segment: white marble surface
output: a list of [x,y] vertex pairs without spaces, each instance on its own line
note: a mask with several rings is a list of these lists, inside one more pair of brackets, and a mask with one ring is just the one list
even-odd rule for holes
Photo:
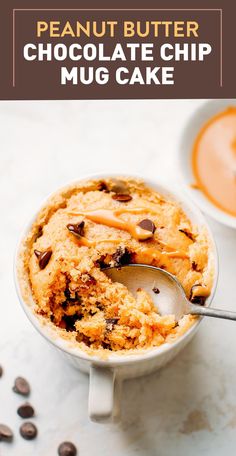
[[[58,444],[65,439],[73,440],[78,446],[80,456],[132,456],[136,455],[181,456],[208,456],[235,455],[236,441],[236,325],[232,322],[205,319],[192,343],[177,357],[173,363],[157,374],[124,383],[122,404],[123,414],[120,424],[97,425],[90,422],[87,417],[88,378],[65,363],[64,359],[38,335],[27,320],[18,303],[13,284],[12,267],[14,250],[19,232],[31,213],[47,194],[65,182],[87,173],[111,170],[126,173],[136,173],[157,179],[161,177],[176,186],[176,172],[175,163],[177,142],[182,128],[189,115],[202,101],[183,101],[138,101],[54,102],[9,102],[0,104],[0,152],[1,228],[0,244],[1,248],[0,269],[1,306],[0,323],[0,362],[6,371],[0,382],[0,421],[11,425],[15,432],[14,445],[0,443],[0,456],[56,456]],[[236,232],[210,221],[218,246],[220,258],[220,278],[217,292],[214,302],[215,306],[236,310]],[[16,375],[24,375],[30,380],[32,387],[31,401],[37,410],[36,422],[39,429],[38,439],[34,442],[22,441],[17,430],[22,420],[16,415],[16,409],[22,400],[10,390]]]

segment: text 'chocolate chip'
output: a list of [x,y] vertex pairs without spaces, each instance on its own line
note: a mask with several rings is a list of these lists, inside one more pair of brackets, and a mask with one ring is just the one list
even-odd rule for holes
[[76,456],[77,454],[77,450],[74,444],[70,442],[65,442],[61,443],[58,449],[58,455],[61,456]]
[[17,377],[15,380],[14,386],[13,387],[13,391],[18,394],[25,396],[28,396],[30,393],[30,386],[27,380],[22,377]]
[[36,427],[33,423],[29,422],[26,422],[22,424],[20,428],[20,433],[22,437],[26,440],[32,440],[35,438],[36,438],[38,432]]

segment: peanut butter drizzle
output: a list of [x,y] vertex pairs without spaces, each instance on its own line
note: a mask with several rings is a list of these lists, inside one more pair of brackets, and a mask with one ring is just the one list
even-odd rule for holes
[[149,214],[158,215],[160,214],[160,212],[155,210],[150,207],[139,207],[135,208],[123,208],[115,210],[114,213],[118,216],[124,213],[138,214],[148,212]]
[[[133,223],[125,221],[117,216],[123,213],[143,213],[148,208],[142,208],[125,208],[112,211],[107,209],[99,209],[92,211],[69,212],[70,215],[77,216],[83,216],[92,221],[96,223],[105,225],[111,227],[126,231],[130,233],[132,237],[138,241],[143,241],[149,239],[153,234],[148,231],[143,229],[137,225]],[[159,257],[163,255],[166,257],[180,258],[185,259],[190,257],[183,251],[174,250],[175,248],[166,244],[165,242],[158,240],[158,242],[165,248],[169,250],[161,252],[156,249],[148,247],[149,248],[141,248],[140,251],[146,255],[148,255],[151,259]],[[94,247],[97,243],[108,242],[113,242],[117,243],[124,242],[124,240],[114,240],[108,239],[96,241],[90,241],[82,236],[79,240],[80,244],[89,247]]]
[[[98,210],[91,211],[85,212],[87,211],[82,211],[77,213],[73,213],[73,215],[84,216],[88,219],[96,223],[101,224],[129,232],[134,239],[139,240],[146,240],[153,236],[151,232],[143,229],[137,225],[123,220],[117,216],[117,212],[106,209],[96,209]],[[119,212],[120,214],[120,209]]]
[[95,247],[97,244],[102,243],[111,242],[117,244],[119,244],[124,241],[121,239],[104,239],[93,241],[88,239],[84,237],[78,237],[78,243],[82,246],[91,247]]
[[148,247],[143,247],[139,249],[140,253],[144,254],[144,255],[148,256],[152,259],[161,259],[161,257],[171,257],[178,258],[187,259],[190,257],[183,251],[163,251],[161,252],[156,249]]

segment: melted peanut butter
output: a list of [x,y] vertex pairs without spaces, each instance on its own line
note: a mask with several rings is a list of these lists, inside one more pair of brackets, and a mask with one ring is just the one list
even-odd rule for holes
[[[126,208],[117,210],[99,209],[92,211],[69,212],[72,216],[83,216],[95,223],[101,224],[129,232],[133,238],[139,241],[149,240],[152,236],[151,232],[143,229],[136,224],[122,220],[118,215],[125,213],[133,213],[138,214],[148,210],[146,208]],[[168,257],[185,259],[189,258],[188,254],[181,250],[177,250],[173,247],[158,239],[159,244],[163,246],[167,251],[159,252],[156,248],[144,247],[140,248],[140,252],[149,257],[150,262],[154,259],[158,260],[163,257],[167,258]],[[107,239],[95,241],[91,241],[83,237],[78,238],[78,244],[89,247],[95,247],[98,243],[107,242],[113,242],[119,244],[124,240],[118,239],[113,240],[111,239]]]
[[231,215],[236,216],[236,107],[231,107],[211,118],[203,127],[200,131],[195,141],[193,149],[192,162],[193,170],[196,181],[197,188],[199,188],[213,204]]
[[101,243],[105,243],[109,242],[117,244],[119,244],[124,241],[121,239],[102,239],[94,241],[88,239],[84,237],[78,237],[77,240],[79,245],[89,247],[89,248],[94,247],[98,244]]
[[[133,223],[129,222],[123,220],[117,215],[117,211],[114,211],[106,209],[98,209],[93,211],[81,211],[77,213],[73,213],[73,215],[83,216],[92,221],[96,223],[101,224],[129,232],[134,239],[139,240],[146,240],[153,236],[150,231],[143,229],[137,225]],[[118,212],[121,213],[120,210]]]
[[154,248],[146,247],[142,247],[141,249],[140,247],[140,252],[147,256],[151,259],[161,259],[161,257],[171,257],[178,258],[187,259],[190,257],[183,251],[177,251],[179,250],[171,251],[163,251],[161,252]]

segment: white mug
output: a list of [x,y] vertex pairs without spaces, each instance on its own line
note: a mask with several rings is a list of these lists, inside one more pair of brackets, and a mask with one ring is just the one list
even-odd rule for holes
[[[111,353],[107,359],[102,359],[96,355],[92,356],[88,354],[68,341],[58,336],[57,330],[50,325],[45,324],[45,319],[36,315],[33,309],[34,302],[31,295],[31,303],[26,303],[22,295],[18,278],[17,268],[19,251],[21,243],[31,228],[32,224],[36,216],[28,224],[20,238],[16,254],[14,268],[15,282],[18,296],[21,304],[29,319],[42,336],[43,336],[56,347],[62,351],[70,362],[81,371],[89,373],[89,382],[90,380],[88,407],[90,419],[97,422],[104,422],[119,417],[119,396],[122,380],[140,376],[151,373],[159,369],[174,358],[179,352],[192,338],[199,327],[201,319],[200,317],[189,330],[178,339],[171,343],[164,343],[163,345],[135,354],[131,354],[119,355],[115,353]],[[145,179],[146,184],[161,194],[179,203],[191,221],[195,224],[205,226],[212,242],[212,253],[215,270],[214,282],[211,294],[206,301],[206,305],[210,305],[213,298],[216,287],[218,275],[218,258],[216,248],[212,234],[202,214],[196,206],[190,201],[181,195],[171,193],[166,187],[152,181]],[[114,174],[89,176],[79,180],[96,179],[104,179],[108,177],[118,177]]]

